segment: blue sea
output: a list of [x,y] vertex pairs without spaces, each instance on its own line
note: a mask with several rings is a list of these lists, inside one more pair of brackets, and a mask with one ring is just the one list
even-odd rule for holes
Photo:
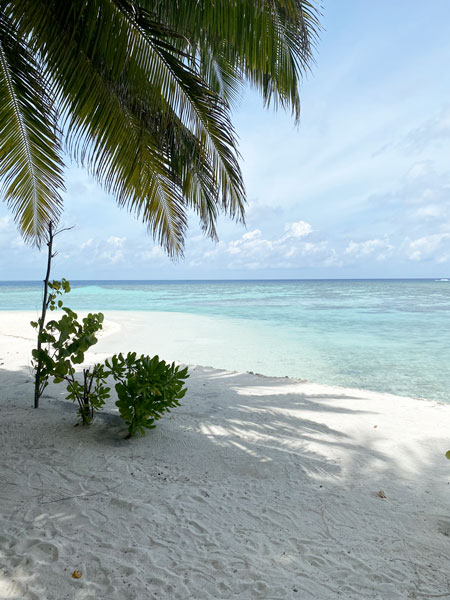
[[[205,348],[203,356],[194,357],[199,363],[223,368],[236,368],[234,342],[227,345],[227,327],[238,329],[242,339],[259,340],[239,358],[239,368],[269,375],[297,377],[320,383],[354,387],[450,402],[450,280],[265,280],[258,281],[72,281],[72,291],[65,304],[79,310],[165,311],[212,317],[216,320],[224,342],[220,360],[225,364],[212,364],[215,356]],[[0,310],[39,310],[43,285],[38,282],[0,282]]]

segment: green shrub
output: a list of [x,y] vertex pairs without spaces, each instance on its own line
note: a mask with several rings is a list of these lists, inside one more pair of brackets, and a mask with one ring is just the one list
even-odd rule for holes
[[50,378],[56,383],[66,382],[68,394],[66,398],[78,403],[78,413],[82,424],[90,424],[97,411],[101,409],[110,395],[110,389],[107,385],[107,377],[112,376],[116,382],[115,387],[118,397],[116,404],[122,418],[128,426],[128,438],[139,432],[144,434],[146,429],[155,427],[154,422],[172,408],[179,405],[179,401],[186,393],[183,380],[189,377],[187,368],[182,369],[174,364],[168,364],[157,356],[152,358],[143,355],[138,357],[133,353],[115,355],[103,364],[97,364],[90,368],[83,368],[81,383],[76,377],[76,366],[84,362],[85,352],[97,342],[96,333],[102,329],[104,317],[102,313],[90,313],[79,322],[77,313],[65,306],[59,296],[70,291],[70,282],[64,280],[48,282],[49,294],[44,307],[54,311],[60,308],[63,314],[59,320],[54,319],[45,324],[45,310],[40,320],[31,323],[38,331],[38,347],[32,352],[36,377],[36,386],[40,396],[47,385]]
[[118,397],[116,404],[122,418],[128,426],[128,437],[132,437],[137,432],[144,434],[146,429],[155,427],[154,422],[160,418],[164,412],[170,412],[170,408],[179,406],[179,400],[184,397],[187,390],[184,386],[184,380],[189,377],[187,368],[182,369],[174,364],[168,364],[157,356],[152,357],[144,356],[137,357],[136,353],[128,353],[125,358],[121,352],[105,362],[110,373],[117,382],[115,386]]
[[97,342],[96,333],[102,329],[104,317],[102,313],[89,314],[79,322],[77,314],[69,308],[63,306],[62,300],[57,300],[57,296],[64,292],[70,291],[70,284],[64,280],[60,283],[55,281],[48,285],[53,291],[49,298],[49,307],[52,311],[59,307],[64,313],[59,320],[51,320],[42,328],[40,321],[30,323],[41,332],[38,335],[39,347],[32,352],[35,368],[39,363],[40,369],[41,386],[47,387],[49,378],[53,378],[54,383],[66,382],[68,394],[66,398],[78,402],[79,407],[78,414],[83,424],[89,424],[97,411],[101,408],[109,396],[110,388],[106,386],[106,378],[109,374],[105,369],[104,365],[98,364],[91,368],[83,369],[83,380],[81,384],[75,377],[76,371],[74,365],[83,363],[86,351]]

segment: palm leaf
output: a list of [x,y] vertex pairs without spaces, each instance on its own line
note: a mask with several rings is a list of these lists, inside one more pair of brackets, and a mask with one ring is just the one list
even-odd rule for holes
[[40,244],[44,236],[49,221],[57,222],[62,203],[59,192],[63,188],[62,169],[58,135],[55,125],[55,115],[38,65],[29,52],[25,44],[18,41],[17,34],[3,12],[0,12],[0,177],[2,183],[2,195],[12,209],[21,232],[25,240]]

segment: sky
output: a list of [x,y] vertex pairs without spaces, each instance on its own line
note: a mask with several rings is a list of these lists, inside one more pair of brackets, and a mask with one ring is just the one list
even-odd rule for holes
[[[221,216],[218,223],[219,243],[204,238],[195,217],[190,220],[184,259],[172,262],[148,233],[145,226],[121,208],[84,171],[71,164],[67,169],[62,225],[76,228],[57,237],[53,276],[73,279],[222,279],[450,277],[450,36],[450,1],[388,0],[323,0],[322,31],[313,72],[304,79],[301,89],[302,110],[300,127],[296,128],[290,114],[263,109],[261,97],[249,89],[233,114],[247,194],[246,227]],[[0,280],[38,280],[44,277],[46,253],[23,244],[5,203],[0,203]]]

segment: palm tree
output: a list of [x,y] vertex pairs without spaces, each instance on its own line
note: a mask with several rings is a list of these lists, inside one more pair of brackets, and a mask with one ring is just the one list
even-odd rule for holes
[[239,221],[244,217],[245,192],[239,166],[235,133],[230,119],[231,109],[247,81],[261,92],[265,105],[275,104],[290,109],[298,122],[300,108],[299,81],[312,62],[312,52],[319,27],[317,10],[312,2],[297,0],[0,0],[0,178],[3,184],[2,195],[9,205],[25,240],[40,245],[50,221],[57,222],[62,208],[63,152],[88,169],[105,190],[140,218],[171,256],[182,253],[189,209],[198,213],[205,234],[216,238],[216,221],[220,210]]

